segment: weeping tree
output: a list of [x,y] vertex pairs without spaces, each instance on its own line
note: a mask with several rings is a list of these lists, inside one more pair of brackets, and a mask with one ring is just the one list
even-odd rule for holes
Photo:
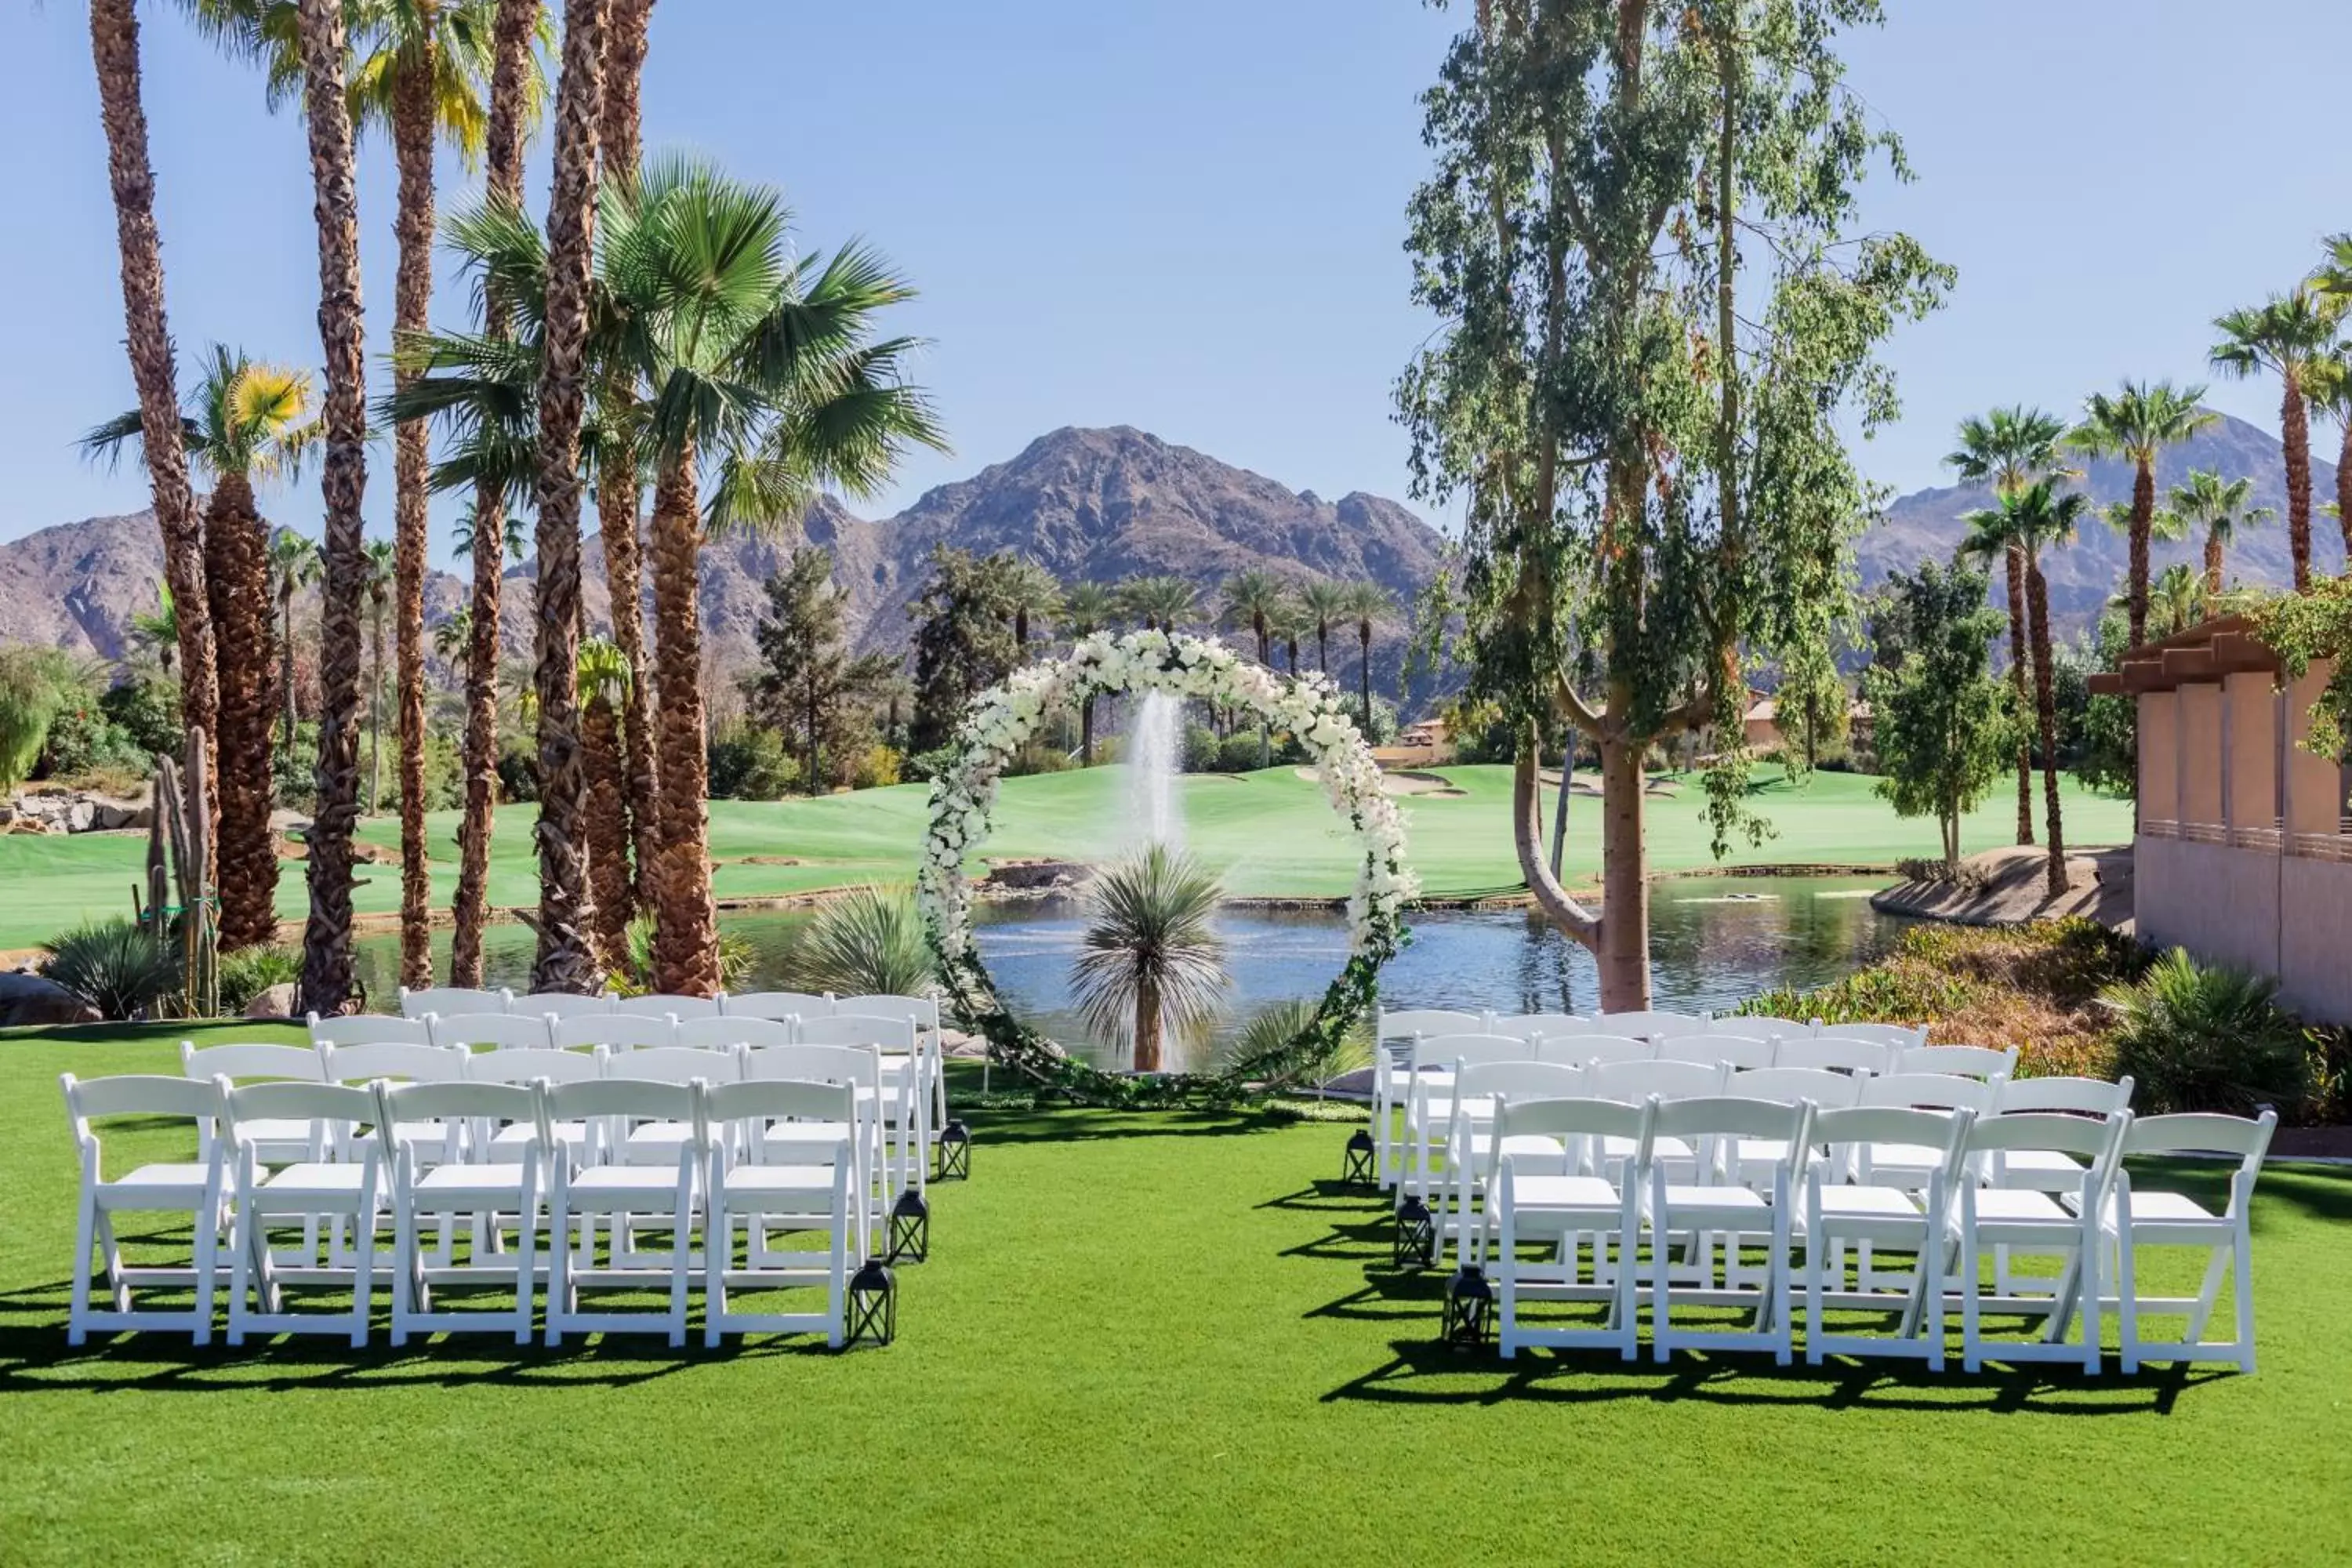
[[[1523,872],[1545,916],[1597,956],[1605,1008],[1643,1008],[1649,995],[1643,763],[1651,745],[1697,730],[1711,734],[1707,805],[1717,851],[1765,829],[1748,808],[1743,717],[1748,661],[1780,660],[1830,638],[1847,609],[1851,544],[1871,501],[1844,448],[1843,428],[1872,429],[1896,413],[1892,380],[1875,353],[1895,324],[1934,308],[1951,277],[1909,237],[1854,235],[1855,189],[1875,162],[1905,173],[1899,144],[1844,87],[1840,34],[1879,20],[1877,0],[1483,0],[1424,98],[1424,138],[1437,163],[1409,210],[1416,297],[1444,322],[1397,389],[1421,499],[1464,505],[1457,596],[1473,696],[1495,700],[1518,731],[1513,830]],[[1604,906],[1594,911],[1570,897],[1544,863],[1538,812],[1538,742],[1547,718],[1567,721],[1601,751]],[[1591,606],[1574,631],[1592,660],[1590,679],[1571,666],[1569,605]]]
[[1221,889],[1217,878],[1192,856],[1154,841],[1140,852],[1105,869],[1087,891],[1087,921],[1072,976],[1073,994],[1081,1016],[1098,1036],[1131,1040],[1133,1068],[1140,1073],[1162,1069],[1166,1038],[1193,1035],[1218,1013],[1227,987],[1223,940],[1213,925]]

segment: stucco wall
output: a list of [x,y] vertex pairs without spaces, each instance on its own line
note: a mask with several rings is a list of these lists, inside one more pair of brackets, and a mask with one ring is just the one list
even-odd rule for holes
[[2281,886],[2282,1000],[2305,1016],[2318,1021],[2352,1023],[2352,864],[2289,858],[2283,862]]
[[2278,973],[2280,859],[2273,855],[2217,845],[2142,837],[2137,840],[2134,881],[2135,922],[2142,939],[2161,946],[2184,946],[2199,957],[2263,973]]

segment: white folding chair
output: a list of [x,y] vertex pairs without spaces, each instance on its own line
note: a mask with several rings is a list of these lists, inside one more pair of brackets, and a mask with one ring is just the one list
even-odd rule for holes
[[787,991],[769,991],[737,994],[722,994],[719,999],[720,1016],[785,1021],[827,1016],[833,1011],[833,997],[824,994]]
[[1442,1009],[1407,1009],[1391,1012],[1383,1008],[1377,1013],[1374,1029],[1372,1124],[1376,1144],[1376,1180],[1383,1190],[1394,1185],[1402,1174],[1402,1137],[1395,1122],[1410,1094],[1411,1043],[1413,1037],[1482,1033],[1486,1020],[1485,1015]]
[[[1677,1348],[1769,1351],[1780,1365],[1792,1361],[1794,1338],[1788,1307],[1794,1182],[1793,1153],[1777,1163],[1769,1190],[1761,1191],[1719,1175],[1722,1161],[1703,1157],[1696,1182],[1675,1182],[1661,1160],[1651,1161],[1646,1189],[1646,1218],[1652,1239],[1649,1266],[1654,1358],[1663,1364]],[[1670,1137],[1710,1148],[1751,1142],[1778,1142],[1790,1152],[1806,1149],[1813,1106],[1713,1096],[1658,1102],[1653,1122],[1654,1140]],[[1694,1306],[1753,1308],[1753,1319],[1746,1330],[1693,1329],[1676,1326],[1671,1310],[1676,1300]],[[1699,1236],[1698,1264],[1707,1276],[1690,1287],[1674,1284],[1670,1239],[1685,1231]],[[1750,1267],[1740,1254],[1761,1245],[1765,1252],[1759,1285],[1741,1284],[1739,1270]],[[1719,1284],[1712,1276],[1712,1248],[1706,1237],[1726,1237],[1726,1274]]]
[[[743,1059],[744,1080],[794,1080],[847,1086],[852,1090],[856,1114],[855,1127],[867,1230],[861,1237],[859,1260],[864,1258],[866,1235],[881,1236],[887,1226],[889,1208],[900,1192],[911,1190],[920,1156],[911,1142],[913,1082],[903,1078],[887,1088],[878,1050],[871,1046],[793,1045],[747,1048]],[[767,1129],[749,1156],[756,1160],[769,1159],[771,1148],[788,1160],[798,1143],[824,1146],[832,1135],[828,1127],[780,1121]],[[887,1136],[894,1127],[903,1135]],[[895,1115],[888,1100],[898,1102]]]
[[[1979,1117],[1962,1143],[1963,1158],[1979,1168],[1993,1157],[2028,1150],[2056,1151],[2087,1162],[2070,1204],[2046,1192],[1984,1186],[1958,1176],[1957,1273],[1962,1301],[1964,1368],[1975,1373],[1985,1359],[2074,1361],[2095,1374],[2101,1361],[2101,1214],[2132,1116],[2127,1110],[2103,1121],[2074,1115],[2033,1112]],[[2008,1289],[1988,1294],[1980,1279],[1985,1254],[1993,1248],[2066,1258],[2064,1271],[2053,1281],[2013,1281]],[[2045,1321],[2041,1338],[2032,1342],[1988,1342],[1982,1335],[1982,1316],[1988,1310],[2000,1314],[2040,1315]],[[2067,1343],[2069,1324],[2080,1319],[2079,1342]],[[2047,1283],[2047,1292],[2027,1292],[2027,1283]]]
[[1523,1039],[1533,1043],[1592,1033],[1595,1028],[1594,1020],[1585,1016],[1562,1013],[1538,1013],[1524,1015],[1490,1016],[1481,1027],[1454,1032],[1479,1032]]
[[1532,1045],[1524,1039],[1482,1033],[1417,1037],[1412,1042],[1405,1076],[1403,1173],[1401,1189],[1426,1201],[1430,1162],[1446,1138],[1454,1073],[1460,1066],[1501,1061],[1532,1060]]
[[[700,1093],[700,1145],[706,1152],[704,1343],[714,1348],[725,1333],[821,1331],[836,1349],[845,1334],[844,1309],[850,1262],[864,1250],[852,1231],[863,1231],[855,1128],[858,1122],[855,1089],[849,1085],[792,1079],[766,1079],[709,1086]],[[772,1289],[821,1284],[826,1300],[822,1312],[745,1311],[730,1305],[730,1289]],[[753,1158],[772,1124],[837,1129],[835,1142],[824,1151],[796,1143],[800,1157],[788,1163]],[[827,1239],[824,1254],[774,1249],[769,1237],[776,1232],[818,1232]],[[739,1219],[746,1231],[744,1256],[738,1260],[734,1237]]]
[[1769,1068],[1775,1064],[1776,1044],[1770,1036],[1707,1032],[1665,1036],[1654,1042],[1657,1059],[1710,1064],[1719,1063],[1733,1070],[1749,1070]]
[[1675,1035],[1711,1032],[1716,1025],[1708,1016],[1658,1010],[1602,1013],[1593,1019],[1594,1032],[1643,1038],[1654,1043]]
[[[600,1080],[541,1086],[538,1100],[542,1156],[554,1165],[549,1235],[551,1266],[546,1310],[546,1343],[556,1346],[567,1332],[662,1331],[673,1347],[685,1344],[692,1263],[692,1235],[700,1205],[705,1152],[692,1132],[677,1144],[674,1168],[615,1163],[572,1170],[554,1154],[553,1125],[567,1121],[640,1121],[696,1127],[699,1111],[699,1086],[609,1077]],[[668,1302],[665,1310],[584,1310],[579,1300],[582,1289],[647,1289],[667,1280]],[[667,1227],[672,1244],[667,1254],[625,1256],[623,1239],[640,1220]],[[614,1236],[614,1255],[600,1268],[594,1255],[595,1221],[606,1219]],[[582,1228],[576,1255],[572,1230],[575,1219]]]
[[1738,1015],[1715,1019],[1715,1025],[1721,1032],[1767,1038],[1777,1038],[1784,1043],[1813,1037],[1818,1027],[1818,1021],[1810,1022],[1767,1015]]
[[[1950,1114],[1964,1110],[1979,1119],[1995,1115],[2001,1081],[1935,1072],[1894,1072],[1861,1079],[1854,1105],[1914,1109]],[[1864,1185],[1885,1186],[1925,1193],[1934,1173],[1945,1169],[1946,1149],[1941,1140],[1932,1143],[1879,1143],[1867,1142],[1843,1146],[1854,1182]],[[1908,1276],[1877,1271],[1871,1245],[1866,1241],[1860,1247],[1858,1268],[1864,1289],[1884,1290],[1907,1286]],[[1959,1184],[1975,1185],[1982,1176],[1979,1163],[1954,1174]]]
[[680,1020],[677,1024],[667,1043],[683,1047],[705,1049],[763,1049],[792,1045],[795,1038],[793,1021],[723,1014],[713,1017]]
[[[1472,1234],[1479,1227],[1496,1164],[1505,1149],[1493,1131],[1501,1107],[1514,1100],[1577,1098],[1582,1088],[1583,1069],[1570,1065],[1522,1059],[1457,1065],[1445,1093],[1451,1103],[1445,1118],[1449,1130],[1444,1150],[1445,1180],[1436,1184],[1435,1231],[1441,1251],[1447,1235],[1456,1237],[1458,1262],[1469,1262],[1478,1244]],[[1535,1159],[1570,1153],[1554,1140],[1532,1135],[1512,1142],[1511,1148]],[[1416,1085],[1416,1095],[1426,1096],[1432,1092],[1426,1084]],[[1426,1203],[1431,1194],[1425,1186],[1421,1193]]]
[[835,1017],[862,1017],[903,1020],[915,1029],[913,1055],[921,1073],[928,1100],[923,1119],[924,1148],[927,1153],[948,1120],[939,1008],[936,998],[884,994],[865,994],[835,997],[833,1014]]
[[364,1014],[344,1015],[327,1017],[311,1011],[306,1019],[312,1047],[316,1047],[388,1044],[431,1045],[431,1026],[425,1017]]
[[[527,1087],[541,1080],[560,1084],[595,1080],[607,1076],[608,1055],[601,1047],[584,1052],[541,1047],[497,1050],[468,1057],[466,1080],[489,1085]],[[527,1150],[541,1142],[541,1131],[534,1115],[522,1119],[507,1116],[476,1119],[466,1127],[464,1156],[479,1163],[520,1166]],[[547,1131],[572,1168],[601,1163],[608,1153],[599,1126],[575,1121],[561,1121]],[[542,1191],[550,1177],[541,1172]]]
[[[278,1044],[235,1043],[202,1047],[184,1039],[180,1047],[183,1075],[208,1084],[216,1077],[226,1077],[233,1083],[257,1081],[324,1082],[323,1065],[316,1048]],[[283,1164],[324,1158],[326,1148],[323,1129],[301,1119],[278,1119],[267,1123],[248,1122],[246,1131],[264,1164]],[[199,1121],[199,1160],[210,1159],[215,1134],[213,1118]]]
[[[529,1085],[499,1082],[378,1084],[381,1123],[394,1129],[390,1205],[394,1227],[391,1336],[394,1346],[404,1345],[411,1332],[509,1331],[518,1344],[529,1344],[532,1332],[541,1197],[546,1185],[546,1153],[539,1138],[538,1092]],[[436,1306],[433,1293],[437,1285],[456,1288],[511,1287],[512,1305],[494,1309]],[[420,1244],[420,1229],[430,1222],[446,1237],[460,1220],[470,1226],[475,1240],[467,1259],[459,1263],[444,1247],[429,1258]],[[459,1158],[455,1146],[461,1128],[469,1128],[475,1159]],[[410,1130],[445,1128],[441,1148]],[[509,1222],[516,1240],[511,1251],[499,1245]]]
[[[662,1046],[607,1055],[606,1077],[680,1085],[699,1081],[713,1084],[738,1081],[743,1077],[742,1053],[735,1048],[710,1049]],[[674,1166],[678,1148],[694,1141],[697,1132],[690,1120],[655,1119],[633,1123],[618,1122],[612,1129],[614,1158],[624,1164]]]
[[[331,1083],[366,1088],[380,1079],[393,1082],[462,1080],[469,1053],[462,1047],[443,1047],[428,1044],[381,1041],[349,1045],[321,1044],[319,1048],[323,1076]],[[382,1129],[372,1124],[364,1132],[353,1131],[333,1151],[336,1158],[350,1161],[373,1156],[385,1166],[382,1186],[389,1190],[389,1154],[383,1151]],[[427,1125],[407,1130],[423,1161],[436,1163],[451,1144],[446,1127]],[[343,1266],[344,1227],[339,1220],[331,1226],[330,1258],[336,1266]]]
[[[1816,1068],[1777,1067],[1731,1072],[1722,1091],[1733,1097],[1790,1104],[1810,1100],[1819,1111],[1858,1104],[1860,1081],[1843,1074]],[[1735,1148],[1738,1179],[1750,1184],[1769,1184],[1774,1165],[1788,1158],[1788,1151],[1775,1140],[1741,1140]],[[1836,1179],[1843,1179],[1846,1158],[1842,1149],[1834,1152]],[[1817,1146],[1823,1141],[1817,1129],[1814,1139]]]
[[501,1014],[510,1010],[512,993],[508,988],[489,989],[452,987],[410,989],[403,985],[397,992],[401,1014],[408,1018],[421,1020],[434,1015]]
[[[155,1075],[128,1075],[83,1080],[68,1072],[59,1079],[79,1161],[76,1256],[70,1286],[68,1337],[69,1345],[81,1346],[91,1333],[159,1329],[190,1332],[195,1344],[210,1343],[217,1276],[217,1249],[226,1210],[226,1161],[209,1131],[221,1109],[215,1082]],[[208,1147],[196,1163],[146,1163],[110,1180],[104,1173],[101,1140],[94,1124],[114,1118],[161,1118],[194,1121]],[[117,1214],[187,1214],[191,1216],[192,1258],[186,1265],[127,1264],[114,1226]],[[193,1306],[184,1309],[138,1309],[133,1292],[145,1289],[194,1289]],[[110,1310],[93,1310],[90,1304],[90,1258],[97,1248],[110,1295]]]
[[1882,1023],[1826,1024],[1816,1019],[1813,1033],[1815,1038],[1859,1041],[1878,1046],[1887,1053],[1887,1065],[1875,1070],[1893,1070],[1892,1064],[1895,1052],[1927,1045],[1928,1026]]
[[1891,1072],[1909,1074],[1948,1074],[1988,1080],[2013,1076],[2019,1050],[2014,1047],[2003,1048],[1953,1045],[1913,1047],[1895,1051]]
[[1810,1034],[1800,1037],[1781,1037],[1775,1059],[1775,1066],[1868,1076],[1883,1074],[1888,1070],[1889,1048],[1883,1044],[1864,1039]]
[[[1796,1235],[1805,1248],[1806,1362],[1818,1366],[1828,1353],[1918,1357],[1940,1373],[1945,1361],[1945,1262],[1949,1244],[1951,1192],[1958,1152],[1975,1119],[1966,1109],[1950,1114],[1906,1108],[1839,1106],[1817,1109],[1810,1133],[1814,1144],[1932,1144],[1940,1140],[1945,1155],[1921,1194],[1899,1186],[1844,1184],[1838,1165],[1817,1156],[1806,1163],[1804,1202],[1797,1216]],[[1897,1291],[1874,1289],[1865,1275],[1847,1288],[1843,1258],[1847,1245],[1909,1251],[1918,1259],[1911,1289]],[[1893,1337],[1832,1333],[1824,1326],[1823,1310],[1896,1312],[1900,1320]]]
[[551,1042],[557,1049],[582,1049],[602,1047],[617,1056],[674,1046],[678,1020],[672,1016],[607,1014],[579,1016],[553,1020],[550,1026]]
[[[230,1345],[242,1345],[247,1333],[343,1333],[354,1348],[366,1344],[373,1300],[375,1237],[386,1205],[377,1139],[369,1138],[352,1159],[303,1161],[270,1168],[250,1130],[301,1121],[324,1128],[332,1146],[349,1150],[379,1116],[379,1102],[372,1090],[342,1084],[269,1081],[233,1088],[225,1077],[215,1080],[222,1107],[222,1135],[230,1141],[235,1205],[227,1334]],[[349,1289],[352,1303],[340,1310],[290,1310],[283,1294],[289,1284]],[[269,1228],[291,1220],[300,1222],[306,1237],[303,1253],[290,1263],[270,1250]],[[314,1252],[320,1221],[331,1222],[339,1240],[323,1261]],[[341,1234],[347,1226],[353,1238],[351,1260],[341,1261]]]
[[[2062,1112],[2105,1118],[2129,1109],[2135,1084],[2127,1074],[2117,1081],[2081,1077],[2056,1076],[2003,1079],[1993,1096],[1997,1113]],[[2063,1193],[2077,1190],[2084,1167],[2083,1162],[2057,1151],[2030,1149],[1997,1153],[1979,1174],[1990,1184]]]
[[463,1047],[478,1052],[514,1049],[546,1049],[551,1047],[551,1021],[545,1015],[467,1014],[431,1016],[432,1043],[447,1047]]
[[549,992],[530,994],[514,999],[513,1010],[534,1016],[560,1019],[584,1016],[609,1016],[614,1012],[614,996],[609,992],[588,994]]
[[1567,1062],[1580,1066],[1598,1062],[1647,1061],[1657,1058],[1658,1048],[1646,1040],[1622,1036],[1588,1033],[1540,1039],[1533,1045],[1534,1058],[1546,1061]]
[[681,994],[649,994],[643,995],[614,998],[612,1010],[614,1015],[659,1018],[666,1016],[680,1019],[718,1016],[720,1010],[719,999]]
[[[1637,1280],[1642,1196],[1655,1100],[1631,1105],[1603,1099],[1508,1100],[1498,1113],[1494,1134],[1499,1144],[1541,1137],[1567,1149],[1586,1149],[1610,1139],[1633,1150],[1615,1181],[1590,1161],[1506,1152],[1498,1160],[1491,1188],[1498,1335],[1501,1356],[1512,1359],[1522,1346],[1613,1348],[1628,1362],[1638,1355]],[[1609,1310],[1600,1329],[1522,1322],[1522,1300],[1604,1302]],[[1580,1262],[1582,1237],[1592,1237],[1593,1271],[1588,1281]],[[1532,1244],[1549,1256],[1526,1258],[1521,1249]]]
[[[1583,1091],[1586,1095],[1633,1104],[1654,1097],[1667,1100],[1720,1096],[1728,1071],[1719,1063],[1697,1063],[1639,1058],[1616,1061],[1596,1059],[1586,1070]],[[1696,1150],[1679,1137],[1654,1130],[1647,1157],[1678,1181],[1696,1180]],[[1632,1142],[1605,1136],[1594,1152],[1603,1174],[1613,1174],[1616,1165],[1638,1152]]]
[[[2134,1183],[2127,1170],[2117,1169],[2102,1228],[2117,1258],[2116,1296],[2122,1370],[2133,1374],[2142,1361],[2232,1361],[2245,1373],[2256,1371],[2250,1221],[2252,1192],[2278,1118],[2267,1108],[2257,1121],[2209,1113],[2165,1115],[2133,1121],[2120,1140],[2122,1155],[2226,1154],[2239,1157],[2223,1211],[2217,1215],[2187,1194]],[[2209,1258],[2199,1293],[2191,1298],[2139,1295],[2139,1248],[2145,1245],[2205,1249]],[[2232,1285],[2235,1338],[2226,1342],[2204,1340],[2225,1275]],[[2147,1341],[2140,1336],[2140,1318],[2143,1313],[2187,1315],[2185,1331],[2179,1341]]]
[[930,1095],[917,1054],[919,1040],[916,1024],[906,1017],[836,1015],[800,1019],[795,1030],[795,1043],[876,1049],[882,1072],[879,1100],[888,1127],[901,1149],[908,1152],[906,1189],[923,1198],[926,1194],[930,1138]]

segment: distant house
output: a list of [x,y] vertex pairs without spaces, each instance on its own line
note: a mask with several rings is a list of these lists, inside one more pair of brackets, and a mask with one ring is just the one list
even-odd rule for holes
[[[1777,698],[1761,694],[1751,694],[1751,703],[1743,719],[1747,747],[1759,755],[1779,751],[1789,742],[1780,727]],[[1869,750],[1873,716],[1869,703],[1856,700],[1851,701],[1848,710],[1848,742],[1856,750]]]
[[2329,660],[2314,660],[2305,675],[2282,689],[2280,662],[2241,616],[2213,620],[2126,653],[2117,672],[2092,677],[2093,693],[2130,696],[2137,705],[2138,825],[2135,843],[2135,921],[2141,938],[2276,979],[2283,1003],[2315,1020],[2352,1022],[2352,826],[2345,814],[2352,770],[2304,750],[2309,710],[2334,671]]
[[1453,761],[1454,752],[1444,719],[1430,717],[1402,728],[1393,744],[1375,748],[1374,756],[1383,768],[1416,768],[1444,765]]

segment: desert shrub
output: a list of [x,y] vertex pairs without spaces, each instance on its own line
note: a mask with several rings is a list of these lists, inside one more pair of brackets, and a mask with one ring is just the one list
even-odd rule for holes
[[100,697],[99,706],[107,717],[124,732],[145,758],[158,752],[176,755],[185,748],[185,734],[182,718],[179,687],[176,682],[138,677],[112,687]]
[[47,740],[46,770],[52,779],[109,788],[129,783],[133,788],[152,772],[152,758],[128,731],[112,721],[97,703],[80,703],[62,709],[52,721]]
[[1898,859],[1895,866],[1897,874],[1907,880],[1927,883],[1948,883],[1960,889],[1972,891],[1986,887],[1988,879],[1981,868],[1966,863],[1949,864],[1939,858],[1909,857]]
[[2302,1023],[2275,1005],[2275,981],[2222,966],[2200,964],[2183,950],[2175,949],[2157,961],[2137,984],[2112,987],[2104,998],[2116,1012],[2116,1069],[2137,1079],[2136,1106],[2145,1114],[2192,1111],[2249,1112],[2267,1102],[2288,1113],[2299,1110],[2315,1091],[2313,1043]]
[[[427,811],[455,810],[463,805],[463,758],[457,740],[442,731],[428,728],[425,751],[425,805]],[[400,808],[400,784],[393,750],[389,747],[378,808],[385,815],[396,814]]]
[[1077,764],[1074,758],[1055,747],[1034,739],[1023,744],[1007,761],[1003,769],[1004,776],[1013,777],[1058,773],[1075,768]]
[[42,947],[37,972],[112,1020],[131,1019],[175,992],[181,984],[177,953],[126,917],[89,921],[50,939]]
[[89,705],[88,685],[72,661],[58,649],[24,647],[0,649],[0,789],[12,789],[32,773],[48,742],[54,722],[68,710]]
[[1181,743],[1181,771],[1187,773],[1204,773],[1216,771],[1221,744],[1219,738],[1206,725],[1189,722],[1184,729]]
[[274,985],[297,983],[302,960],[298,950],[279,945],[259,945],[224,954],[219,959],[217,973],[219,1005],[224,1015],[241,1015],[256,997]]
[[1252,731],[1236,733],[1226,738],[1220,746],[1215,771],[1228,773],[1244,773],[1257,770],[1263,762],[1265,750],[1257,732]]
[[715,731],[708,743],[709,795],[714,799],[776,800],[789,792],[798,781],[798,768],[785,751],[781,732],[765,727],[739,723]]
[[935,989],[935,962],[911,891],[903,887],[862,886],[825,901],[792,943],[787,959],[788,979],[798,989],[843,994],[860,994],[924,995]]
[[848,781],[852,788],[860,789],[892,785],[900,782],[902,759],[899,752],[887,744],[877,743],[868,747],[851,760]]
[[[953,763],[953,751],[949,746],[926,751],[907,752],[902,758],[901,777],[908,782],[930,782],[936,780]],[[1097,740],[1098,760],[1103,743]]]
[[[606,977],[609,989],[623,996],[646,995],[652,992],[654,918],[648,910],[634,917],[626,930],[627,949],[621,963]],[[717,935],[721,989],[741,990],[758,957],[754,949],[742,934],[721,928]]]

